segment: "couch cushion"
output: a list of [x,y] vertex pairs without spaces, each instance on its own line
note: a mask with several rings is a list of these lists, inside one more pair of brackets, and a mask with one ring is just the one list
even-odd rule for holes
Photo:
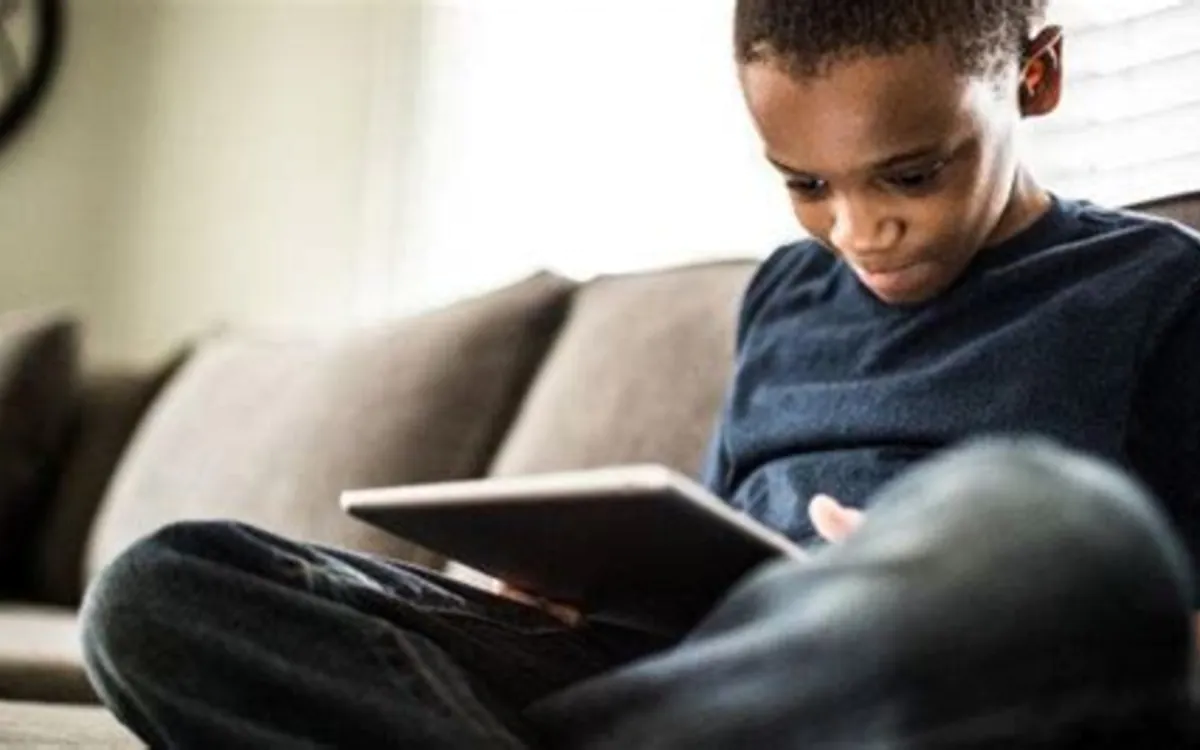
[[731,368],[736,315],[742,293],[755,264],[741,261],[691,266],[652,273],[600,278],[579,289],[566,323],[491,471],[497,476],[577,469],[633,462],[659,462],[693,474],[698,471]]
[[97,700],[84,672],[79,634],[75,613],[71,609],[12,605],[0,606],[0,699],[73,703],[93,703]]
[[1200,232],[1200,193],[1192,193],[1183,195],[1172,196],[1140,204],[1134,207],[1138,210],[1175,220]]
[[0,747],[38,748],[87,748],[91,750],[120,750],[145,747],[103,708],[53,705],[33,703],[0,703]]
[[143,372],[108,372],[91,374],[84,382],[67,458],[60,474],[49,512],[39,536],[33,562],[32,596],[38,601],[67,606],[77,605],[82,596],[84,550],[96,512],[122,455],[146,409],[167,381],[186,360],[187,352],[182,351],[155,370]]
[[13,312],[0,315],[0,590],[9,595],[25,593],[28,561],[34,529],[47,509],[56,464],[60,459],[74,410],[78,375],[79,350],[77,324],[70,316],[51,312]]
[[344,489],[477,477],[484,473],[563,317],[573,284],[551,274],[541,274],[514,286],[413,318],[322,341],[272,343],[225,336],[202,346],[150,409],[115,477],[94,529],[88,561],[93,573],[137,538],[167,523],[181,519],[234,518],[305,540],[332,544],[437,565],[431,556],[343,515],[338,498]]

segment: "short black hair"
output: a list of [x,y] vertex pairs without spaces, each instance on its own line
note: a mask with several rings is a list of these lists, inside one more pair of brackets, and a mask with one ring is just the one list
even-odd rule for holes
[[833,64],[863,57],[900,53],[915,46],[945,44],[952,53],[961,73],[986,75],[1023,56],[1027,41],[1045,16],[1049,0],[737,0],[735,24],[735,44],[738,63],[769,62],[781,63],[791,74],[800,77],[821,75]]

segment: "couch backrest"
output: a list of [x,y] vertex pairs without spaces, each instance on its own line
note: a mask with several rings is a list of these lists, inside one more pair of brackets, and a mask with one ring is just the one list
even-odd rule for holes
[[1155,200],[1134,205],[1132,208],[1142,211],[1174,220],[1200,231],[1200,192],[1192,193]]
[[83,554],[95,516],[115,470],[146,410],[163,386],[185,360],[188,352],[181,352],[155,369],[90,373],[80,389],[77,416],[68,453],[60,467],[52,496],[38,536],[31,571],[31,594],[37,601],[66,606],[78,604],[83,592]]
[[343,514],[337,501],[342,490],[479,477],[484,474],[564,316],[574,283],[543,273],[518,284],[426,314],[322,340],[266,341],[242,335],[220,337],[204,344],[158,398],[140,426],[114,478],[92,530],[86,567],[92,574],[136,539],[174,521],[213,518],[241,520],[291,537],[437,565],[435,557]]
[[689,473],[697,473],[731,369],[737,311],[744,288],[756,264],[749,260],[696,265],[650,273],[602,277],[576,291],[570,313],[493,465],[492,474],[503,475],[557,471],[639,462],[663,463]]

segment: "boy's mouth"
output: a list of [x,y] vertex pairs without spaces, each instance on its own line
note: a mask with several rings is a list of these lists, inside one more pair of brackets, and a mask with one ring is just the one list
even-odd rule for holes
[[912,262],[894,263],[888,264],[867,262],[855,264],[861,272],[871,275],[884,275],[902,272],[919,264],[921,261],[910,261]]
[[914,261],[902,264],[878,265],[868,264],[862,265],[854,264],[857,274],[864,285],[883,301],[892,303],[921,301],[928,297],[931,286],[935,286],[932,272],[936,270],[927,262]]
[[851,263],[862,277],[885,278],[904,274],[909,271],[925,264],[919,260],[880,262],[869,258],[856,261],[852,260]]

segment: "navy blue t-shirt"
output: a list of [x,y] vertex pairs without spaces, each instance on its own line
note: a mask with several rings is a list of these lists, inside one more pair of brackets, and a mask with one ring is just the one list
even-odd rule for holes
[[808,500],[820,492],[863,508],[880,485],[933,452],[979,434],[1038,434],[1115,462],[1136,474],[1159,496],[1194,559],[1200,559],[1200,275],[1200,235],[1164,220],[1057,199],[1049,211],[1025,231],[983,251],[950,290],[917,306],[888,306],[872,295],[844,263],[811,239],[779,249],[757,271],[746,290],[738,327],[735,372],[704,471],[707,485],[731,504],[803,544],[816,538],[807,516]]

